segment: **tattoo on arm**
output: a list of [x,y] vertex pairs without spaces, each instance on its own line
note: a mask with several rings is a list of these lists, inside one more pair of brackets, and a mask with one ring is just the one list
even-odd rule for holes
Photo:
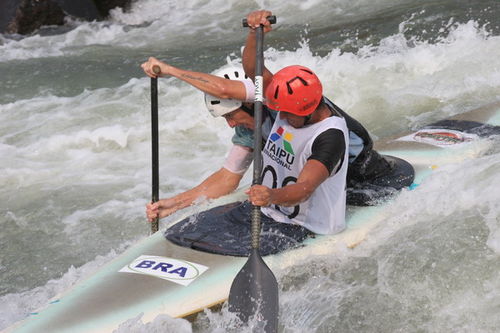
[[210,83],[210,81],[205,79],[201,77],[191,76],[193,75],[187,74],[183,74],[182,77],[188,79],[190,79],[203,82],[206,83]]

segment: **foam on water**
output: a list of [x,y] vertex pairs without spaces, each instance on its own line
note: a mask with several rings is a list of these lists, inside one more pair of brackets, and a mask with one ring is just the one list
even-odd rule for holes
[[290,51],[269,50],[266,54],[266,66],[272,71],[276,71],[284,66],[294,64],[302,64],[314,70],[323,82],[325,94],[363,123],[370,124],[369,129],[375,135],[380,137],[390,135],[411,128],[417,128],[433,121],[454,115],[484,104],[485,100],[494,101],[498,99],[497,88],[500,83],[500,58],[491,56],[500,50],[500,37],[491,36],[471,20],[468,24],[456,25],[447,37],[436,44],[406,38],[402,32],[382,39],[380,45],[362,47],[357,54],[343,53],[338,49],[334,49],[324,57],[313,54],[305,40],[297,50]]
[[[403,11],[414,2],[410,0],[389,1],[385,0],[360,0],[356,1],[340,0],[333,3],[324,0],[296,1],[272,3],[268,1],[214,0],[208,2],[203,0],[177,1],[172,0],[159,2],[154,0],[142,0],[133,3],[130,11],[125,13],[120,9],[112,10],[107,22],[81,22],[67,17],[66,29],[72,29],[66,33],[58,35],[35,35],[24,38],[7,38],[0,35],[0,62],[15,61],[24,59],[69,56],[85,53],[85,47],[98,45],[109,47],[121,47],[129,49],[139,49],[160,50],[165,48],[187,50],[198,42],[214,47],[222,48],[229,43],[236,43],[242,41],[245,31],[239,32],[241,20],[245,14],[257,8],[267,8],[278,14],[287,13],[279,18],[277,29],[282,26],[289,30],[302,31],[306,25],[319,29],[332,26],[338,29],[353,22],[369,21],[379,15],[384,16],[398,15],[397,10]],[[410,19],[408,32],[426,20],[413,15]],[[493,1],[492,7],[484,7],[482,15],[486,17],[493,17],[496,9]],[[370,44],[370,40],[364,41],[357,35],[355,43]],[[438,20],[444,15],[439,11],[428,23],[434,19]],[[422,7],[432,7],[432,2],[423,2]],[[499,30],[498,25],[488,24],[491,29]],[[415,32],[419,35],[427,31]],[[448,26],[441,29],[446,32]]]
[[[47,280],[60,276],[71,266],[79,266],[139,235],[147,235],[148,227],[144,217],[144,207],[151,195],[150,163],[151,159],[149,92],[149,79],[133,80],[118,89],[101,89],[85,92],[70,99],[49,95],[3,105],[0,114],[1,121],[0,130],[2,158],[0,162],[1,206],[3,232],[0,236],[1,242],[8,250],[2,252],[2,293],[24,290],[45,284]],[[200,93],[167,79],[160,82],[160,119],[161,157],[160,170],[162,183],[160,196],[168,196],[191,187],[214,170],[214,165],[220,165],[230,142],[231,132],[221,119],[214,119],[207,113],[198,111],[204,107]],[[40,253],[45,253],[46,263],[39,259]]]
[[[4,295],[0,297],[1,302],[0,307],[2,315],[0,318],[0,330],[16,321],[23,319],[30,315],[36,315],[37,311],[47,305],[51,299],[55,302],[58,299],[52,299],[72,286],[75,282],[85,278],[94,272],[100,267],[116,257],[117,252],[114,250],[105,255],[98,256],[93,260],[78,268],[70,267],[66,273],[59,279],[51,280],[44,285],[21,293],[15,293]],[[127,247],[134,243],[132,242],[126,242],[116,249],[121,252]]]
[[[234,33],[235,27],[240,28],[241,17],[237,15],[251,11],[253,7],[245,5],[241,6],[240,1],[231,1],[217,0],[208,2],[203,0],[181,1],[159,1],[135,1],[130,12],[125,13],[120,9],[113,10],[108,21],[102,22],[80,22],[67,18],[67,27],[72,30],[64,34],[47,36],[35,35],[18,40],[5,38],[0,39],[0,62],[35,58],[69,56],[80,54],[86,51],[84,47],[97,45],[109,47],[120,47],[134,49],[146,48],[151,49],[159,49],[158,45],[174,47],[180,49],[191,46],[196,39],[201,42],[216,41],[218,45],[224,40],[240,41],[242,36]],[[220,34],[224,34],[226,38],[220,40]],[[236,12],[233,7],[240,7]]]
[[[275,272],[280,286],[280,324],[285,332],[313,332],[350,331],[374,332],[389,331],[413,332],[423,329],[427,332],[457,331],[464,332],[494,332],[500,326],[500,319],[495,315],[500,301],[499,278],[500,253],[496,247],[500,222],[499,193],[496,189],[500,167],[500,156],[497,148],[479,159],[443,166],[415,190],[403,192],[390,206],[392,217],[379,224],[366,241],[353,249],[340,249],[334,257],[318,256],[296,263],[295,267]],[[217,327],[234,327],[233,320],[224,308],[219,314],[208,311],[194,323],[193,330],[197,332],[217,332]]]

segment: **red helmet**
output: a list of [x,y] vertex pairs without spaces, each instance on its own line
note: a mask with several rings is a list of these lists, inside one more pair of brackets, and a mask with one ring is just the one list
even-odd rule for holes
[[319,104],[322,98],[322,84],[316,75],[309,69],[305,67],[297,65],[293,65],[284,68],[279,71],[273,76],[272,80],[266,89],[266,105],[271,109],[278,111],[288,112],[300,116],[306,116],[312,113]]

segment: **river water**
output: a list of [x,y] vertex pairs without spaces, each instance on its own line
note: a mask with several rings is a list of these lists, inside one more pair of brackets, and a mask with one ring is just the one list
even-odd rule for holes
[[[29,37],[0,35],[0,329],[21,319],[150,233],[143,208],[151,196],[149,80],[138,66],[151,55],[186,69],[213,72],[229,63],[239,64],[246,32],[241,26],[241,19],[253,9],[270,8],[279,20],[274,30],[265,37],[265,63],[272,72],[292,63],[311,67],[324,82],[325,94],[366,126],[374,138],[382,138],[500,100],[500,5],[499,1],[321,0],[295,1],[200,0],[166,1],[138,0],[128,14],[115,9],[109,21],[89,23],[69,20],[64,28],[49,27]],[[334,257],[316,256],[292,268],[275,272],[280,284],[280,332],[498,332],[500,328],[500,140],[494,137],[492,146],[477,159],[443,166],[414,191],[405,191],[389,205],[392,217],[374,230],[366,242],[356,248],[342,250]],[[214,119],[205,110],[202,93],[176,79],[164,78],[159,81],[161,198],[192,188],[221,165],[233,134],[222,119]],[[160,316],[152,325],[142,325],[136,317],[121,329],[126,332],[231,332],[232,317],[225,311],[203,313],[194,323]],[[174,216],[161,225],[163,229]]]

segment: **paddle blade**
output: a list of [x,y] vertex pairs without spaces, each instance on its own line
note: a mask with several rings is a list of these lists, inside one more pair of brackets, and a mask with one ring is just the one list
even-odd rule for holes
[[275,276],[260,256],[257,249],[253,249],[246,263],[237,275],[234,280],[231,287],[228,301],[229,305],[229,311],[236,313],[241,320],[246,324],[253,316],[257,320],[259,328],[263,328],[263,332],[270,333],[277,332],[278,326],[279,303],[278,298],[278,285]]

